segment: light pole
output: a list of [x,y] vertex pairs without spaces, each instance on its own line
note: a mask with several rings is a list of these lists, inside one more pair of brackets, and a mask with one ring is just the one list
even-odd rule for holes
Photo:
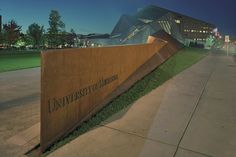
[[227,56],[229,55],[229,51],[228,53],[229,49],[229,44],[230,40],[229,35],[225,35],[225,40],[227,52]]

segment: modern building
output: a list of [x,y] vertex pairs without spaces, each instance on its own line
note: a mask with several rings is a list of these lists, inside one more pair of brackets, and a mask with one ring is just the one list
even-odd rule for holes
[[188,16],[179,14],[177,13],[173,13],[173,16],[180,32],[182,36],[182,37],[186,40],[184,41],[188,43],[192,41],[201,42],[205,42],[207,38],[211,35],[213,35],[213,31],[216,27],[216,26],[210,23],[205,22],[201,20],[196,19]]
[[111,33],[110,38],[106,39],[91,39],[91,43],[98,43],[102,45],[112,45],[131,44],[135,44],[146,43],[148,36],[158,31],[163,30],[169,34],[183,44],[188,45],[192,42],[193,43],[204,44],[206,40],[213,32],[212,32],[215,27],[213,24],[184,15],[162,8],[152,5],[151,5],[139,10],[136,14],[132,15],[122,15],[115,26]]

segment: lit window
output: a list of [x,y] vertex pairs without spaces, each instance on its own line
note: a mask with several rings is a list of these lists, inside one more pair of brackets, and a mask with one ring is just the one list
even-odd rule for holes
[[203,33],[206,33],[206,31],[203,31]]
[[176,19],[175,22],[179,24],[180,22],[181,24],[181,21]]
[[199,32],[202,33],[201,29]]
[[191,32],[194,32],[194,30],[191,30]]

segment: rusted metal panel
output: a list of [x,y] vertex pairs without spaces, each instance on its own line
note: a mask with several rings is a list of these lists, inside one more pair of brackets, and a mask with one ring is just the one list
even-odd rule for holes
[[162,54],[160,56],[159,51],[168,43],[160,40],[152,40],[151,43],[140,45],[119,46],[96,48],[76,49],[56,50],[44,52],[41,53],[42,60],[41,67],[41,136],[40,143],[42,152],[46,150],[50,145],[64,135],[68,134],[72,130],[110,101],[127,89],[134,83],[170,57],[174,53]]

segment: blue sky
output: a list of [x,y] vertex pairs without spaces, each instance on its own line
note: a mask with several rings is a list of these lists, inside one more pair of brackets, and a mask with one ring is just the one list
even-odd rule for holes
[[141,8],[150,4],[152,4],[172,10],[184,14],[200,19],[213,23],[225,34],[231,34],[236,36],[236,24],[235,15],[236,6],[234,0],[225,0],[220,2],[213,0],[1,0],[0,7],[0,13],[3,17],[3,24],[12,19],[16,20],[18,24],[22,26],[23,32],[27,29],[29,25],[35,22],[43,26],[47,29],[48,27],[48,19],[50,11],[54,9],[59,11],[66,26],[66,30],[68,31],[72,28],[78,33],[90,33],[94,32],[101,33],[110,33],[121,15],[124,14],[134,14],[137,10],[137,8]]

